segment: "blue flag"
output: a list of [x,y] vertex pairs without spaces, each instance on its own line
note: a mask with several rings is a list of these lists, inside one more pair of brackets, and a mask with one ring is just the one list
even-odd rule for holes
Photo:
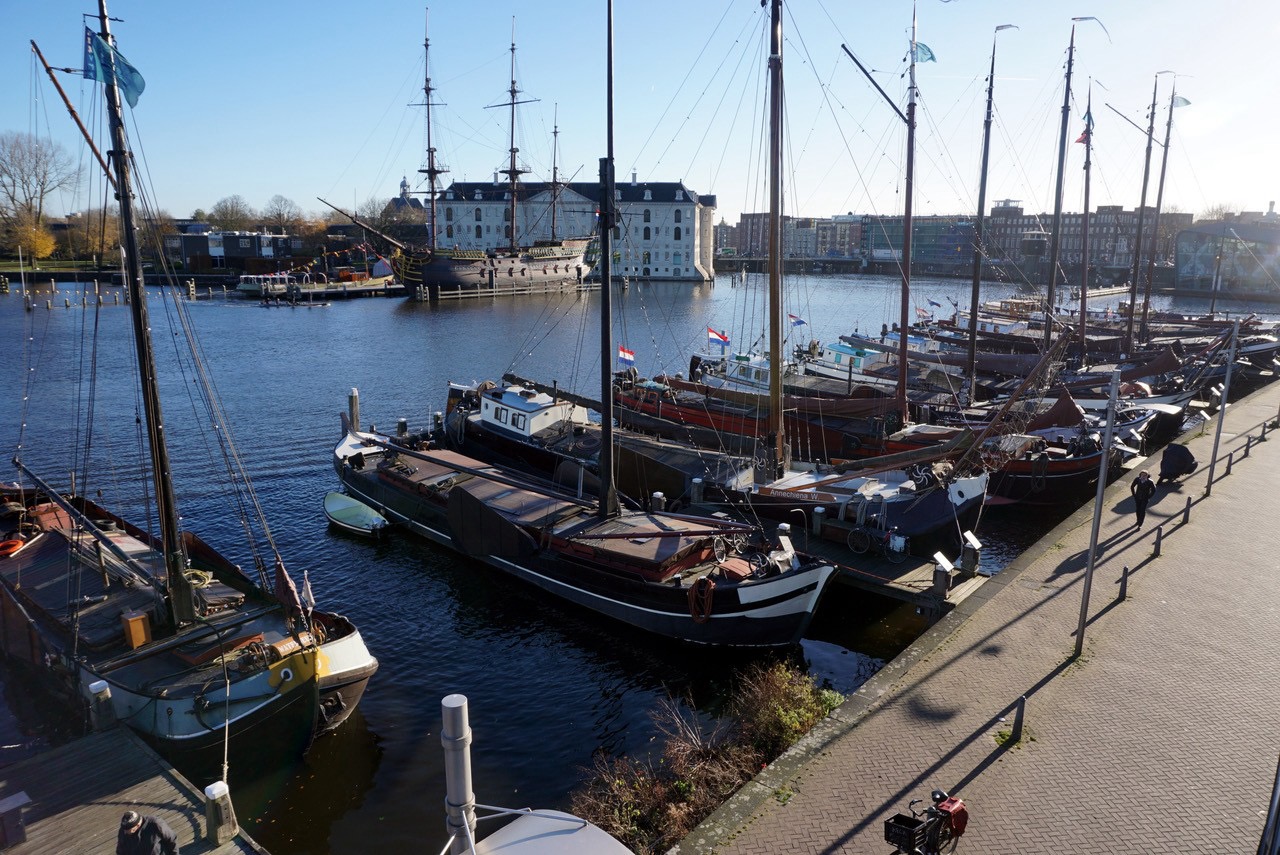
[[[86,27],[83,72],[85,79],[102,81],[106,85],[114,84],[118,85],[130,107],[135,109],[139,97],[145,89],[145,81],[142,76],[120,53],[110,46],[97,34]],[[112,72],[113,66],[115,70],[114,78]]]
[[933,51],[926,45],[920,42],[916,42],[914,47],[915,53],[914,57],[916,62],[921,63],[932,61],[936,61],[936,57]]
[[927,299],[930,306],[941,308],[942,304],[932,299]]

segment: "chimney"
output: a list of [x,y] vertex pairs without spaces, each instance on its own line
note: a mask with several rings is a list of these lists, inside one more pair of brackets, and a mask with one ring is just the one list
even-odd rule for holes
[[631,184],[633,187],[637,185],[637,173],[634,169],[633,171],[631,180]]
[[498,177],[498,172],[496,169],[493,174],[493,183],[495,187],[499,184]]

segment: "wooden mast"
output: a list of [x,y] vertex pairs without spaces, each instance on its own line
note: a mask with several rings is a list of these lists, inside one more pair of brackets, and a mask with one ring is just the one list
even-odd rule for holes
[[518,247],[517,226],[517,204],[518,176],[528,171],[519,168],[517,162],[518,149],[515,142],[516,124],[516,105],[527,101],[517,101],[519,91],[515,75],[515,62],[516,44],[514,40],[515,23],[513,18],[512,29],[512,40],[510,48],[511,58],[510,62],[511,78],[509,92],[509,100],[506,105],[510,109],[509,124],[510,145],[508,168],[500,172],[508,177],[509,191],[508,215],[510,232],[509,250],[514,253]]
[[[429,20],[424,38],[424,100],[426,131],[426,145],[427,165],[417,171],[427,176],[429,189],[429,244],[432,251],[438,247],[437,191],[437,180],[440,175],[447,173],[447,169],[437,167],[435,158],[436,150],[433,146],[431,112],[432,104],[432,94],[435,90],[431,83],[429,60]],[[427,13],[429,19],[429,9]]]
[[1081,257],[1082,261],[1082,272],[1080,288],[1080,314],[1079,329],[1080,361],[1081,369],[1086,365],[1087,343],[1087,315],[1089,276],[1090,246],[1089,240],[1092,137],[1091,92],[1090,86],[1086,111],[1086,126],[1082,138],[1085,145],[1082,235]]
[[907,397],[908,351],[908,333],[910,326],[910,295],[915,132],[915,116],[917,92],[915,71],[916,63],[917,39],[916,12],[914,2],[910,48],[908,103],[906,116],[907,134],[906,168],[904,184],[904,212],[901,268],[902,276],[900,303],[898,373],[896,403],[901,425],[905,426],[909,420]]
[[1044,350],[1048,351],[1053,335],[1051,316],[1054,304],[1061,242],[1061,227],[1063,203],[1068,126],[1070,113],[1071,79],[1073,68],[1076,26],[1073,22],[1068,50],[1060,131],[1059,150],[1055,194],[1055,204],[1050,242],[1050,253],[1044,312]]
[[782,363],[783,359],[781,325],[782,298],[781,287],[783,255],[782,236],[782,162],[783,140],[782,0],[771,0],[769,71],[770,100],[769,201],[768,278],[769,312],[769,440],[771,444],[770,472],[766,474],[767,481],[780,477],[786,466],[785,439],[783,431],[782,384]]
[[598,476],[600,481],[598,515],[606,519],[618,514],[618,499],[614,488],[613,471],[613,415],[614,405],[611,367],[613,346],[611,326],[612,252],[613,230],[616,218],[614,170],[613,15],[613,1],[608,0],[606,15],[606,156],[600,160],[601,197],[600,202],[600,306],[601,424],[601,445],[598,460]]
[[1149,122],[1146,132],[1147,142],[1142,186],[1134,246],[1134,260],[1130,290],[1129,310],[1124,345],[1127,353],[1132,353],[1134,345],[1134,324],[1136,315],[1139,278],[1141,271],[1141,253],[1145,213],[1154,131],[1154,124],[1156,111],[1159,73],[1154,78],[1152,100],[1149,115]]
[[[108,153],[115,170],[120,208],[124,282],[128,293],[136,354],[139,367],[143,406],[167,579],[166,599],[169,621],[173,628],[195,620],[194,600],[191,586],[185,575],[186,561],[182,545],[161,407],[134,213],[130,170],[132,156],[127,144],[119,90],[116,85],[115,54],[105,58],[111,64],[109,80],[104,81],[112,146]],[[99,0],[100,35],[108,45],[112,43],[106,1]]]

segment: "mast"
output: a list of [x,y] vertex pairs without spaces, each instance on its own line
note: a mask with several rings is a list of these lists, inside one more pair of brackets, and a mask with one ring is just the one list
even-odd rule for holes
[[508,168],[500,171],[509,178],[509,203],[508,212],[510,231],[509,250],[514,253],[517,247],[517,200],[518,176],[529,171],[520,169],[517,164],[518,149],[515,142],[516,122],[516,105],[526,101],[518,101],[516,96],[520,93],[515,77],[515,63],[516,45],[514,39],[515,24],[513,18],[512,29],[512,40],[510,48],[511,58],[510,64],[511,74],[511,83],[508,91],[509,100],[505,106],[509,106],[509,131],[510,143]]
[[911,267],[914,151],[916,96],[916,61],[917,41],[916,10],[913,2],[913,12],[910,51],[908,102],[906,117],[907,135],[906,168],[904,186],[905,193],[902,250],[902,282],[900,298],[900,333],[896,403],[902,426],[906,425],[909,418],[907,399],[908,333],[909,326]]
[[600,233],[601,319],[600,323],[601,371],[601,444],[598,462],[600,486],[598,514],[603,520],[618,515],[618,501],[613,482],[613,409],[611,309],[611,279],[613,230],[616,220],[614,179],[613,16],[613,1],[608,0],[606,16],[606,157],[600,160],[601,201],[600,208]]
[[770,99],[769,202],[768,272],[769,318],[769,432],[772,443],[771,473],[766,476],[771,480],[781,476],[786,464],[782,401],[782,342],[781,325],[782,299],[781,290],[782,268],[782,155],[783,147],[782,0],[771,0],[770,51],[768,62]]
[[429,189],[429,246],[433,251],[438,247],[437,221],[437,179],[449,170],[437,167],[435,158],[436,150],[433,146],[431,112],[432,104],[432,94],[435,90],[431,83],[429,60],[429,10],[427,10],[427,24],[424,37],[424,100],[426,131],[426,146],[427,162],[425,167],[417,170],[427,177]]
[[993,92],[995,67],[996,39],[1000,30],[1016,26],[1007,24],[996,26],[994,35],[985,111],[977,215],[975,222],[973,264],[966,373],[969,385],[969,402],[974,401],[976,394],[977,319],[980,301],[980,287],[983,255],[983,231],[989,160],[990,134],[993,117]]
[[1132,353],[1134,345],[1134,328],[1141,263],[1142,238],[1152,150],[1158,86],[1158,72],[1153,85],[1153,93],[1149,116],[1149,123],[1146,131],[1147,141],[1140,203],[1138,214],[1134,248],[1134,262],[1131,281],[1128,319],[1124,341],[1126,352]]
[[553,163],[551,189],[551,205],[550,238],[554,242],[557,238],[557,204],[559,188],[558,181],[558,104],[554,112],[553,125]]
[[[195,620],[194,600],[191,586],[185,575],[186,563],[183,551],[161,408],[134,214],[130,167],[132,155],[128,148],[123,120],[120,95],[116,84],[115,57],[113,52],[108,60],[112,63],[111,79],[105,83],[112,148],[108,153],[115,169],[120,206],[121,232],[125,285],[128,291],[137,360],[139,365],[144,414],[167,578],[166,603],[168,607],[170,624],[174,627]],[[106,0],[99,0],[100,35],[109,46],[112,42]]]
[[1084,367],[1087,350],[1087,313],[1090,249],[1089,240],[1091,159],[1092,147],[1091,87],[1090,85],[1086,111],[1086,126],[1081,138],[1085,145],[1084,180],[1084,206],[1082,225],[1082,272],[1080,290],[1080,321],[1079,325],[1080,345],[1080,365]]
[[1045,306],[1044,329],[1044,345],[1046,352],[1051,342],[1053,334],[1051,316],[1054,303],[1060,247],[1060,237],[1062,216],[1067,138],[1070,111],[1071,81],[1074,57],[1074,42],[1076,27],[1073,22],[1068,50],[1061,121],[1055,197],[1055,205],[1050,243],[1050,254]]
[[1171,92],[1162,157],[1156,204],[1152,227],[1153,234],[1151,248],[1148,253],[1148,268],[1145,286],[1140,333],[1140,338],[1145,342],[1148,338],[1148,319],[1151,293],[1153,285],[1155,262],[1155,255],[1159,238],[1159,224],[1161,215],[1163,192],[1167,166],[1167,161],[1171,138],[1171,130],[1173,111],[1176,106],[1176,78]]

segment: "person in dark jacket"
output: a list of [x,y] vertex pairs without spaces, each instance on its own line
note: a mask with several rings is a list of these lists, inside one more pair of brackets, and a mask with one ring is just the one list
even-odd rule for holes
[[1134,498],[1137,518],[1136,527],[1141,528],[1144,522],[1147,506],[1156,491],[1156,486],[1147,472],[1143,471],[1131,485],[1131,494]]
[[178,855],[179,851],[174,831],[159,817],[144,816],[134,811],[127,811],[122,818],[118,834],[116,851],[117,855]]

